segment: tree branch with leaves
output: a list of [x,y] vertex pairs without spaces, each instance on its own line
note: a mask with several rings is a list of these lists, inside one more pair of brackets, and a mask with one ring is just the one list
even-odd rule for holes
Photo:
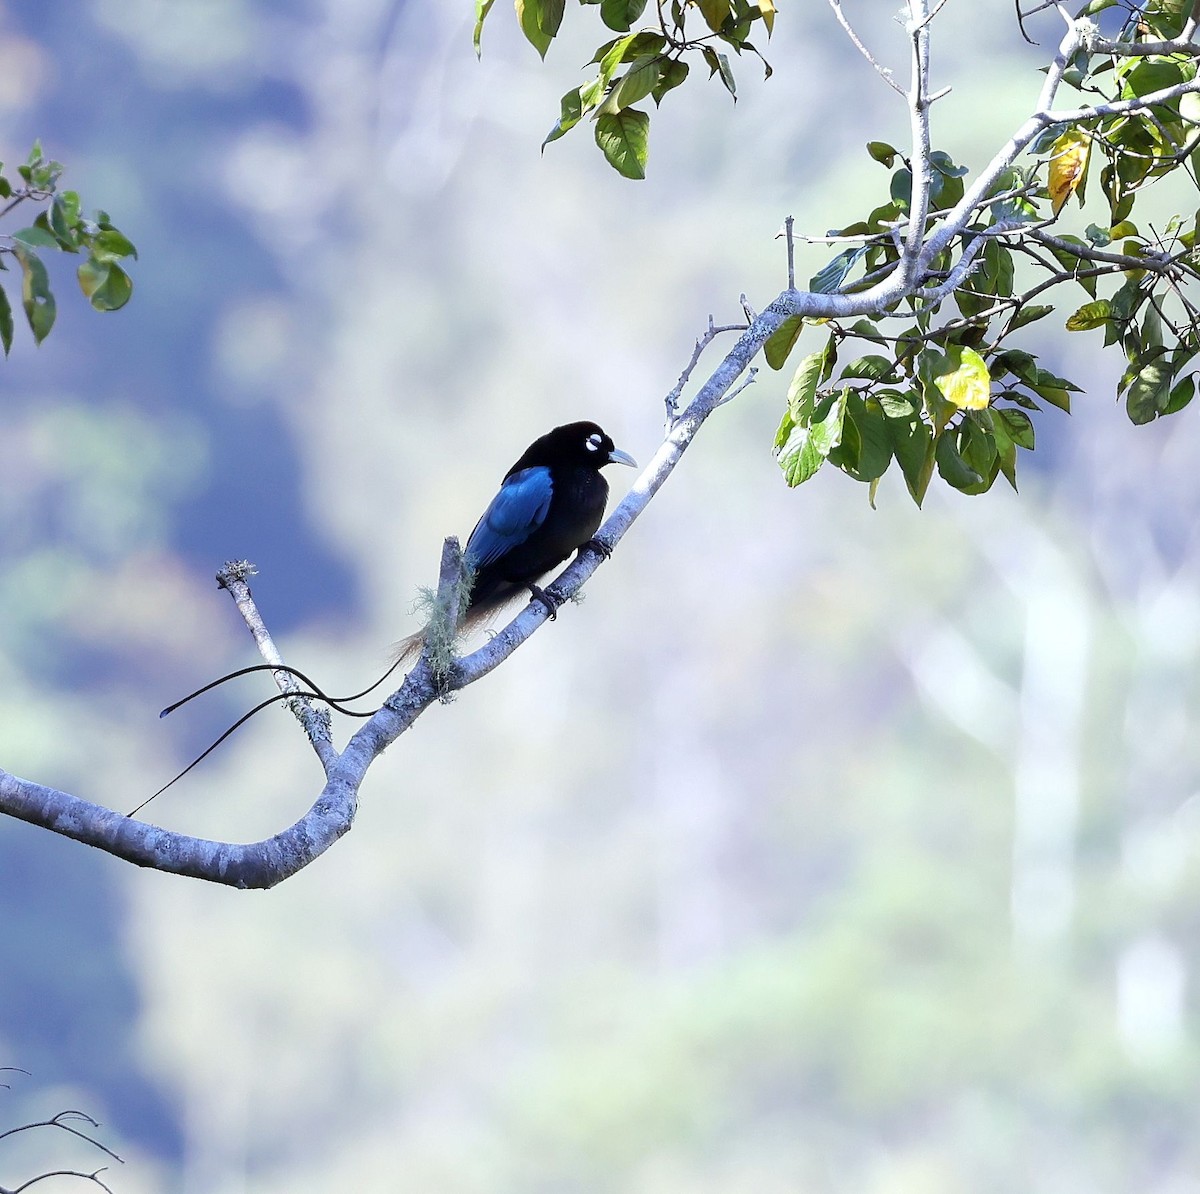
[[[911,134],[906,148],[872,140],[866,150],[889,173],[886,199],[827,236],[795,238],[788,220],[786,284],[758,315],[743,302],[746,322],[709,326],[667,400],[664,437],[647,466],[588,547],[547,590],[557,603],[573,598],[648,506],[714,410],[743,390],[760,352],[772,369],[782,369],[805,334],[822,341],[795,365],[774,446],[786,482],[798,486],[828,464],[867,486],[871,501],[893,461],[918,505],[936,476],[964,494],[984,493],[1000,475],[1016,486],[1018,450],[1035,449],[1034,417],[1047,405],[1067,412],[1075,384],[1044,367],[1019,334],[1058,313],[1067,332],[1098,331],[1128,362],[1118,389],[1135,424],[1181,410],[1195,393],[1197,204],[1200,124],[1195,36],[1200,0],[1092,0],[1074,15],[1058,2],[1016,6],[1015,36],[1054,22],[1057,47],[1015,130],[975,172],[936,147],[934,115],[954,99],[949,87],[934,87],[936,22],[946,0],[906,0],[906,83],[860,38],[840,0],[828,0],[831,15],[864,58],[864,71],[879,74],[906,106]],[[222,583],[234,596],[285,699],[304,725],[326,776],[322,790],[303,818],[267,840],[240,844],[189,837],[0,771],[0,811],[100,848],[136,864],[239,887],[273,887],[321,855],[354,824],[359,789],[373,761],[431,706],[466,688],[503,662],[550,617],[546,605],[535,600],[484,646],[462,658],[428,648],[397,689],[339,751],[317,702],[328,699],[283,662],[258,618],[245,579],[226,569]],[[772,0],[657,0],[643,28],[632,27],[648,12],[645,0],[607,0],[589,7],[616,36],[597,47],[592,81],[567,93],[546,144],[590,118],[605,159],[630,179],[645,177],[650,116],[634,104],[676,93],[697,57],[732,94],[737,93],[728,54],[760,54],[750,35],[774,30]],[[544,57],[562,26],[566,0],[517,0],[516,15],[527,38]],[[435,603],[452,636],[461,583],[456,544],[448,543]],[[795,285],[795,240],[838,248],[802,290]],[[1182,210],[1157,227],[1141,215],[1144,192],[1165,182]],[[738,339],[687,401],[683,396],[704,354],[720,335]],[[1082,208],[1090,186],[1104,216],[1078,229],[1069,214]],[[476,46],[493,5],[481,0],[476,8]]]

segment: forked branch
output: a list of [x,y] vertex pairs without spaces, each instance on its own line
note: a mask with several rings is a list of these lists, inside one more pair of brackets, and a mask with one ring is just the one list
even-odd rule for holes
[[[1062,248],[1037,220],[972,227],[985,206],[1022,193],[1020,187],[1002,193],[1002,176],[1046,129],[1143,111],[1200,88],[1200,81],[1180,83],[1146,96],[1056,110],[1058,89],[1081,47],[1132,55],[1146,48],[1098,41],[1095,25],[1066,17],[1067,28],[1030,114],[963,191],[961,199],[943,211],[934,210],[931,106],[941,93],[931,89],[932,23],[944,0],[907,0],[910,78],[903,88],[873,57],[846,21],[839,0],[829,0],[836,17],[870,65],[904,96],[910,119],[911,197],[906,217],[890,222],[883,233],[848,238],[869,254],[881,244],[894,246],[894,261],[873,267],[865,280],[829,293],[796,289],[789,223],[786,285],[759,315],[747,310],[747,323],[718,326],[711,320],[666,402],[667,428],[653,457],[595,536],[603,551],[587,545],[549,588],[550,597],[564,601],[576,595],[665,484],[711,413],[745,386],[739,384],[770,337],[788,320],[797,331],[802,321],[890,315],[907,299],[909,314],[937,303],[966,280],[987,239],[1012,235],[1028,253]],[[0,812],[78,840],[138,865],[243,888],[270,888],[309,864],[348,831],[355,818],[359,788],[374,759],[413,725],[428,706],[470,686],[503,662],[548,620],[547,605],[535,600],[478,650],[457,660],[427,648],[400,685],[339,751],[333,743],[327,714],[281,658],[252,600],[245,565],[227,565],[221,574],[276,681],[303,725],[323,768],[326,781],[309,811],[293,825],[264,840],[243,844],[195,838],[108,809],[78,797],[0,771]],[[687,403],[682,397],[702,356],[717,335],[734,332],[739,338]],[[462,571],[457,544],[446,543],[436,606],[455,610]],[[1084,255],[1098,272],[1127,266],[1128,256],[1096,249]],[[1194,18],[1164,52],[1193,53]],[[1182,253],[1140,266],[1178,272],[1185,267]],[[999,301],[1018,310],[1038,291]],[[129,793],[124,806],[135,804],[138,793]]]

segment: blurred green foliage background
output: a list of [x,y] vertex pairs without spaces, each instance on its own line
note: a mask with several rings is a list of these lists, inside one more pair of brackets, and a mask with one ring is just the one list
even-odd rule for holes
[[[138,870],[19,823],[0,823],[0,1061],[29,1069],[0,1094],[0,1124],[83,1107],[128,1163],[107,1178],[117,1191],[729,1194],[1128,1191],[1192,1194],[1200,1188],[1196,968],[1200,958],[1200,817],[1197,746],[1199,436],[1190,413],[1135,430],[1110,398],[1122,363],[1053,328],[1038,343],[1048,366],[1089,386],[1071,416],[1043,415],[1021,492],[970,500],[935,489],[920,513],[890,476],[873,513],[859,487],[831,474],[790,494],[769,454],[785,379],[765,376],[718,416],[586,596],[493,676],[427,717],[372,769],[354,834],[278,891],[242,894]],[[266,689],[262,681],[159,723],[158,708],[253,653],[211,574],[231,556],[258,563],[257,597],[289,660],[343,692],[375,674],[449,533],[464,534],[524,444],[556,422],[594,417],[636,456],[658,443],[662,402],[707,321],[771,299],[785,281],[780,222],[823,233],[887,183],[862,143],[904,139],[905,114],[817,4],[780,11],[766,85],[745,76],[736,109],[716,86],[658,114],[646,183],[620,180],[583,136],[537,151],[589,48],[587,28],[543,65],[499,11],[477,64],[468,7],[371,0],[8,0],[0,5],[0,158],[21,158],[35,135],[139,246],[134,302],[118,315],[95,315],[62,265],[59,327],[39,351],[19,330],[0,401],[0,749],[5,767],[118,808],[133,807]],[[1008,3],[950,3],[936,21],[939,146],[977,166],[1034,102],[1047,50],[1020,41]],[[208,836],[250,841],[299,817],[319,790],[319,768],[287,714],[270,712],[151,808],[163,824]],[[0,1182],[90,1156],[47,1137],[0,1152]],[[870,4],[861,28],[881,57],[903,67],[901,31]]]

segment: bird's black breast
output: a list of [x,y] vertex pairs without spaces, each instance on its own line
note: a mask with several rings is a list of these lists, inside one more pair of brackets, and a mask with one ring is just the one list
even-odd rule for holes
[[504,561],[503,577],[517,584],[524,584],[545,574],[590,539],[600,525],[608,496],[608,484],[600,472],[590,468],[552,468],[553,493],[545,519],[524,543],[513,548]]
[[551,469],[552,495],[544,520],[522,542],[511,546],[498,558],[479,569],[473,591],[473,605],[488,603],[494,599],[505,599],[509,593],[536,581],[567,558],[593,536],[602,519],[608,496],[608,481],[593,467],[559,466]]

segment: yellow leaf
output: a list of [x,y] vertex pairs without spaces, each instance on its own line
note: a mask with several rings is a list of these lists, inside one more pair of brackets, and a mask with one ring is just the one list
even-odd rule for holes
[[990,399],[990,375],[985,361],[979,354],[969,347],[953,345],[947,348],[945,355],[947,371],[934,379],[937,388],[948,402],[961,409],[982,409],[988,406]]
[[1068,198],[1078,190],[1085,177],[1091,145],[1090,137],[1078,129],[1069,129],[1056,140],[1051,150],[1048,185],[1053,213],[1057,217]]
[[757,0],[757,6],[760,12],[769,36],[773,33],[773,27],[776,10],[773,0]]

